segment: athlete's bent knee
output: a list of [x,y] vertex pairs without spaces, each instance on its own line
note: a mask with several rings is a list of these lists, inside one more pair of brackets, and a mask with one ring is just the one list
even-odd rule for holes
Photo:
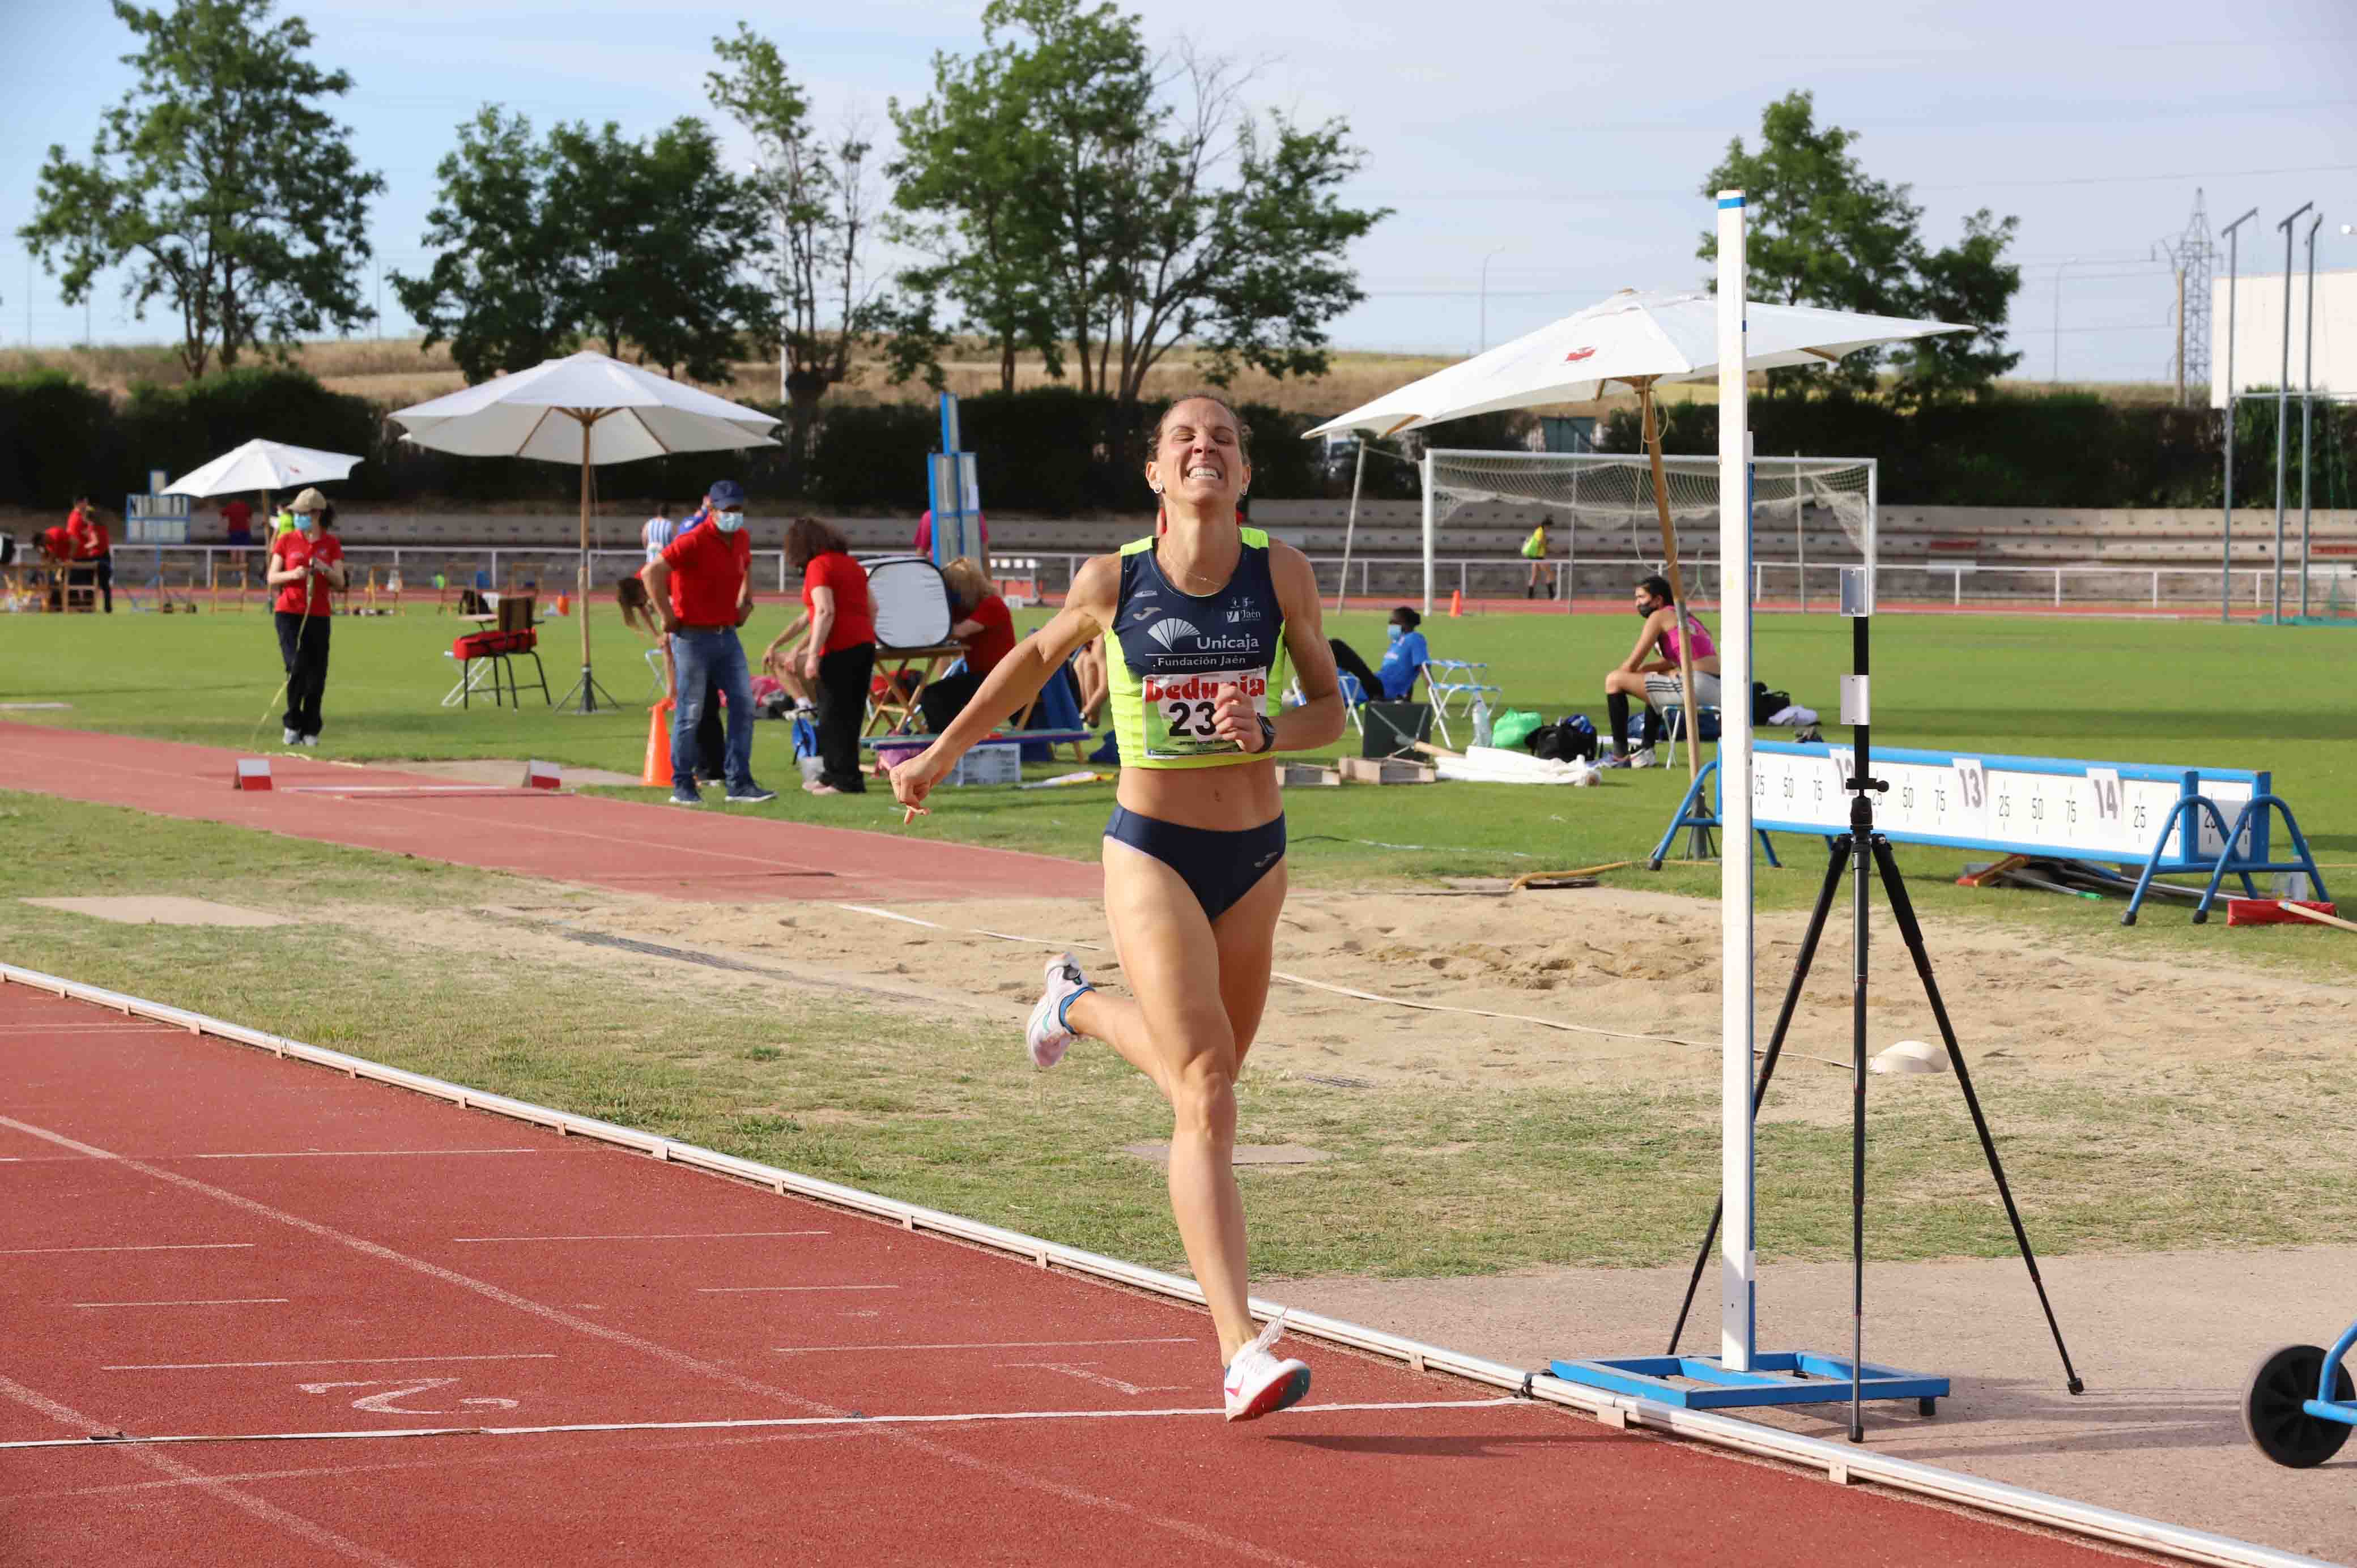
[[1197,1060],[1181,1070],[1175,1079],[1170,1098],[1178,1130],[1218,1142],[1232,1142],[1237,1118],[1233,1075],[1223,1068]]

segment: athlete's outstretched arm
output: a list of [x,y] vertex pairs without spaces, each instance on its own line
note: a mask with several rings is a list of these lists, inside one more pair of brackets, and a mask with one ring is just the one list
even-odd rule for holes
[[1073,650],[1101,634],[1114,618],[1121,577],[1118,556],[1091,557],[1076,575],[1062,608],[1044,627],[1023,640],[991,671],[958,717],[929,747],[891,771],[895,799],[905,806],[920,805],[932,786],[949,772],[964,752],[1031,702]]
[[1290,751],[1316,750],[1339,739],[1348,721],[1347,707],[1340,692],[1336,663],[1322,628],[1322,606],[1313,567],[1306,555],[1290,545],[1272,543],[1271,564],[1283,617],[1285,643],[1306,700],[1302,706],[1284,710],[1274,722],[1276,733],[1274,749]]

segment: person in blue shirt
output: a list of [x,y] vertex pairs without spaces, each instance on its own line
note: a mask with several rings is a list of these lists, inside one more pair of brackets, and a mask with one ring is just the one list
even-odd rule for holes
[[1414,684],[1429,658],[1428,647],[1418,628],[1422,618],[1418,612],[1404,605],[1395,608],[1389,617],[1387,649],[1379,667],[1371,670],[1354,650],[1339,639],[1329,639],[1340,671],[1351,677],[1360,689],[1359,701],[1376,700],[1401,701],[1411,697]]

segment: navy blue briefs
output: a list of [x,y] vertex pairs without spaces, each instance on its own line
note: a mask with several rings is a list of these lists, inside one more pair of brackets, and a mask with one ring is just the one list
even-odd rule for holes
[[1150,818],[1116,806],[1105,828],[1105,835],[1153,856],[1176,871],[1195,895],[1207,918],[1213,921],[1250,892],[1285,854],[1286,844],[1286,819],[1281,815],[1260,826],[1240,831],[1208,830],[1178,825]]

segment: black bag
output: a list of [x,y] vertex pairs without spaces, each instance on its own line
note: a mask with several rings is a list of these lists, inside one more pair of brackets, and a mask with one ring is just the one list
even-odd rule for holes
[[1772,715],[1793,704],[1789,692],[1770,690],[1763,682],[1753,682],[1752,723],[1755,726],[1768,725]]
[[1544,759],[1562,761],[1593,761],[1598,754],[1598,738],[1591,726],[1576,725],[1569,719],[1538,726],[1529,736],[1527,743],[1534,755]]

